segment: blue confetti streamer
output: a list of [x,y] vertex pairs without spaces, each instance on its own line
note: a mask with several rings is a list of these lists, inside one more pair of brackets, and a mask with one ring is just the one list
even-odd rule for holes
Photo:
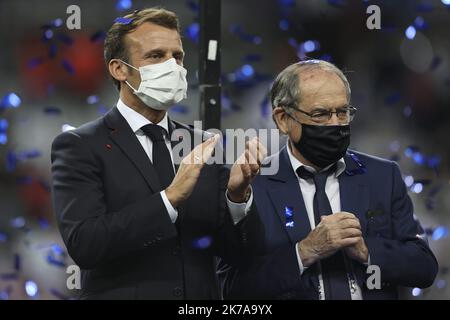
[[0,279],[7,281],[12,280],[17,280],[18,278],[18,274],[14,273],[8,273],[6,274],[0,274]]
[[0,243],[4,243],[8,241],[9,237],[8,236],[5,232],[0,231]]
[[295,7],[295,0],[278,0],[278,3],[280,7],[288,9]]
[[6,133],[0,133],[0,144],[3,145],[7,144],[8,140],[8,137]]
[[22,101],[20,97],[15,93],[14,92],[10,92],[6,94],[5,94],[0,102],[0,109],[17,108],[21,105]]
[[50,59],[54,59],[56,57],[58,49],[56,44],[54,43],[50,44],[50,45],[48,49],[48,56]]
[[268,96],[266,94],[265,96],[261,103],[260,104],[261,116],[264,118],[268,118],[271,113],[271,110]]
[[262,58],[261,54],[246,54],[242,59],[243,62],[246,63],[251,63],[258,62],[262,60]]
[[58,108],[56,107],[47,107],[44,109],[44,113],[50,115],[54,116],[59,115],[63,112]]
[[48,29],[44,31],[42,38],[43,42],[47,42],[51,39],[52,39],[54,34],[53,31],[54,30]]
[[115,23],[127,25],[131,23],[132,23],[133,19],[132,18],[118,17],[114,20]]
[[44,59],[41,57],[37,57],[30,59],[27,64],[27,67],[32,70],[33,69],[40,65],[44,62]]
[[30,280],[29,280],[27,281],[26,281],[24,285],[25,285],[25,291],[28,296],[33,298],[37,296],[39,292],[38,286],[37,285],[34,281]]
[[198,2],[194,0],[188,0],[186,3],[187,7],[192,11],[197,14],[198,14],[200,10]]
[[286,19],[281,19],[279,22],[279,28],[283,31],[288,31],[290,26],[289,23],[290,22]]
[[412,108],[409,106],[407,106],[403,108],[403,115],[406,117],[410,117],[412,114]]
[[185,32],[185,36],[189,39],[195,43],[198,43],[199,41],[200,31],[200,27],[199,23],[195,22],[191,24],[190,24],[186,30]]
[[116,3],[116,10],[120,12],[120,11],[124,11],[129,9],[131,8],[133,4],[131,0],[117,0]]
[[8,151],[7,155],[7,159],[6,163],[7,171],[10,172],[14,171],[16,168],[18,163],[25,160],[36,158],[41,156],[41,152],[35,149],[33,150],[28,150],[20,153],[16,153],[11,151]]
[[2,133],[6,132],[6,129],[7,131],[9,125],[7,120],[5,119],[0,119],[0,132]]
[[26,222],[24,218],[25,217],[18,216],[20,217],[12,218],[10,221],[10,225],[12,228],[19,229],[23,228],[25,226]]
[[294,227],[294,215],[293,208],[288,206],[287,206],[284,208],[286,221],[285,223],[286,227],[290,227],[290,228]]
[[211,236],[204,236],[193,240],[192,246],[196,249],[205,249],[209,248],[212,244],[213,241]]
[[100,30],[91,35],[90,40],[92,42],[103,42],[106,37],[106,32]]
[[71,46],[74,42],[74,40],[69,36],[65,34],[61,34],[63,33],[60,34],[59,33],[57,37],[59,41],[60,41],[66,45]]
[[414,22],[413,24],[416,29],[422,31],[428,29],[428,24],[424,19],[423,17],[419,16],[414,20]]
[[174,113],[183,114],[188,114],[189,112],[189,108],[185,105],[174,105],[174,106],[170,108],[170,111]]
[[46,219],[42,217],[41,216],[38,220],[39,225],[42,230],[48,230],[50,226],[49,221]]
[[433,11],[433,5],[429,3],[421,3],[416,6],[416,10],[419,12],[426,13]]
[[10,172],[14,171],[17,165],[17,160],[15,155],[16,154],[10,151],[7,153],[6,162],[6,168],[8,172]]
[[75,70],[73,66],[68,60],[64,59],[62,61],[62,65],[65,70],[71,75],[74,75],[75,74]]
[[19,254],[14,254],[14,268],[16,272],[19,272],[21,269],[21,258]]
[[399,92],[395,92],[386,97],[384,103],[387,105],[391,105],[395,104],[400,101],[402,97],[400,93]]
[[260,36],[252,35],[245,33],[240,25],[234,24],[230,26],[230,31],[231,33],[236,35],[243,41],[255,44],[256,45],[258,45],[262,43],[262,39]]
[[98,96],[96,95],[90,95],[92,96],[88,96],[86,100],[89,105],[90,103],[90,105],[98,103],[100,100]]
[[442,61],[441,57],[437,56],[434,56],[433,60],[432,61],[430,66],[430,70],[432,71],[436,70],[439,66],[440,64],[441,66]]
[[440,226],[435,229],[434,230],[432,236],[432,240],[436,241],[447,238],[449,234],[449,229],[443,226]]
[[102,105],[98,106],[98,107],[97,111],[100,116],[104,115],[108,112],[108,108],[106,106]]
[[58,28],[62,26],[63,24],[63,20],[60,18],[55,19],[52,23],[52,26],[56,28]]
[[62,247],[55,243],[51,244],[51,245],[47,255],[47,261],[48,263],[62,268],[66,266],[65,259],[65,255],[66,257],[65,251]]
[[367,172],[367,168],[357,156],[357,155],[352,152],[348,152],[348,153],[353,161],[358,167],[358,168],[350,170],[348,169],[345,170],[346,173],[351,176],[358,174],[364,174]]
[[347,5],[347,1],[343,0],[327,0],[328,4],[334,7],[338,8],[342,8],[346,6]]

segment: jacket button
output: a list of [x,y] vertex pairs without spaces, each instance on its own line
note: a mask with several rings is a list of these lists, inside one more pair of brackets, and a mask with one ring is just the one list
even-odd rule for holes
[[174,296],[179,297],[182,295],[182,289],[179,287],[175,287],[173,290],[173,292]]

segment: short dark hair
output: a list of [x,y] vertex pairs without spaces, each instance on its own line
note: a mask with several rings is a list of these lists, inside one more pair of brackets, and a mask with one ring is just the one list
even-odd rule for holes
[[[142,10],[137,10],[132,13],[125,16],[123,18],[131,21],[130,23],[116,22],[113,24],[107,33],[104,43],[104,58],[107,69],[110,61],[113,59],[120,59],[128,63],[130,63],[127,48],[125,44],[124,38],[126,34],[131,32],[144,23],[148,22],[174,30],[176,30],[180,35],[181,31],[178,17],[174,12],[158,7],[155,7]],[[111,76],[114,83],[118,90],[120,90],[120,81],[118,81]]]

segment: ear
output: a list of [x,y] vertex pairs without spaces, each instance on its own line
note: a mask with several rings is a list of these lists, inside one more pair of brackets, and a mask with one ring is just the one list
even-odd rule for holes
[[119,81],[125,81],[129,75],[129,71],[127,67],[117,59],[111,59],[108,65],[108,68],[110,73],[113,78]]
[[286,113],[283,108],[279,107],[275,107],[272,111],[272,115],[275,122],[276,122],[277,126],[279,129],[283,134],[287,134],[289,132],[288,125],[288,117]]

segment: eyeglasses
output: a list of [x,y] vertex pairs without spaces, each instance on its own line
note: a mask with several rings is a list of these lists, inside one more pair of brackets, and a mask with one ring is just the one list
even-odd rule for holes
[[322,124],[326,124],[331,119],[333,114],[337,114],[336,115],[340,124],[347,124],[351,122],[356,114],[357,108],[350,105],[348,105],[335,109],[335,111],[332,111],[323,107],[316,107],[316,109],[311,112],[307,112],[298,108],[292,106],[288,106],[288,108],[293,110],[298,111],[310,117],[312,121],[318,123]]

